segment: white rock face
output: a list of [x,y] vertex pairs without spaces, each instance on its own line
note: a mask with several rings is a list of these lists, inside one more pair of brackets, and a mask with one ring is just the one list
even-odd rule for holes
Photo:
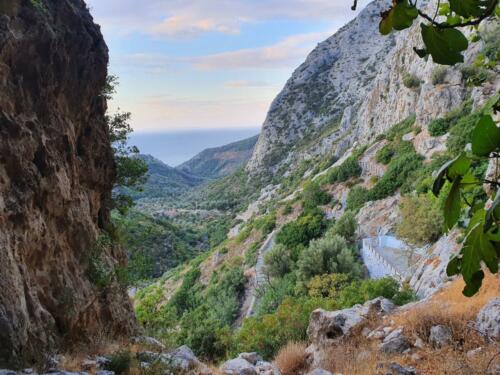
[[476,321],[476,325],[478,330],[489,337],[493,339],[500,339],[500,297],[497,297],[484,306],[482,310],[478,314]]
[[[394,125],[410,116],[416,116],[416,125],[424,129],[433,118],[440,117],[461,104],[467,95],[468,89],[463,81],[460,65],[444,68],[433,63],[432,58],[425,60],[418,57],[412,47],[423,47],[419,22],[409,29],[383,37],[378,30],[381,11],[389,7],[389,0],[374,0],[351,22],[316,47],[288,81],[282,91],[272,103],[253,154],[247,165],[247,171],[254,174],[263,171],[276,171],[283,165],[293,164],[300,160],[330,154],[340,156],[357,141],[364,145]],[[500,87],[500,78],[493,83],[488,83],[472,92],[473,106],[477,108]],[[439,150],[443,142],[426,139],[420,146],[425,157]],[[471,63],[479,51],[482,42],[472,43],[465,55],[465,63]],[[410,75],[421,82],[417,87],[405,87],[403,79]],[[437,69],[445,69],[443,78],[439,83],[433,82],[432,75]],[[431,8],[435,7],[436,0],[430,0]]]

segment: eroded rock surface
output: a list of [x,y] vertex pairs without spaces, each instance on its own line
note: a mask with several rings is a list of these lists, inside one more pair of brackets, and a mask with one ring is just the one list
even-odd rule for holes
[[[0,365],[30,359],[44,351],[58,346],[63,338],[73,341],[89,339],[98,334],[131,334],[135,329],[133,314],[127,296],[119,290],[98,291],[89,278],[87,271],[94,243],[99,234],[109,224],[109,204],[115,173],[115,167],[105,119],[106,101],[101,95],[106,79],[108,58],[107,47],[83,0],[46,0],[42,10],[29,1],[9,0],[1,1],[0,14],[0,310]],[[110,267],[125,263],[121,250],[109,248],[100,253],[100,261]]]

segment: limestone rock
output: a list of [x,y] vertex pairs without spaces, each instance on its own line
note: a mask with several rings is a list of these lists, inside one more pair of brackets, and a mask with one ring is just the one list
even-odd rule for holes
[[476,318],[476,323],[477,329],[485,335],[491,338],[496,339],[500,338],[500,297],[498,297],[493,299],[481,309]]
[[152,350],[160,352],[165,350],[166,349],[165,345],[156,339],[152,337],[144,336],[137,336],[132,339],[133,342],[147,347]]
[[432,327],[431,328],[429,338],[429,342],[435,347],[440,348],[450,344],[453,341],[451,329],[447,327],[442,325],[437,325]]
[[317,368],[307,373],[307,375],[333,375],[332,373],[326,370],[319,368]]
[[262,361],[262,357],[257,353],[256,352],[253,352],[249,353],[240,353],[238,357],[247,361],[253,365],[257,365],[255,364],[259,361]]
[[221,370],[223,374],[232,375],[258,375],[258,372],[252,364],[246,360],[242,358],[236,358],[226,362],[222,365]]
[[403,329],[397,329],[392,332],[384,339],[382,343],[379,347],[381,352],[388,354],[401,354],[412,347],[407,339],[403,334]]
[[[99,28],[93,21],[84,1],[64,0],[50,1],[43,11],[24,0],[9,0],[0,17],[0,262],[0,364],[14,363],[21,359],[28,362],[42,352],[51,350],[62,341],[85,341],[103,331],[125,335],[135,335],[136,327],[132,309],[126,294],[118,290],[98,297],[98,290],[85,271],[89,265],[93,245],[101,230],[109,225],[111,191],[116,171],[108,130],[105,120],[106,102],[101,95],[106,84],[108,52]],[[126,255],[118,249],[103,249],[98,261],[107,267],[126,264]]]

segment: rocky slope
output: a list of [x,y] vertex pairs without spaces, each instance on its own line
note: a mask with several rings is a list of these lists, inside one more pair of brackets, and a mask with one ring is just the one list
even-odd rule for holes
[[230,174],[247,162],[251,156],[259,135],[253,137],[228,144],[220,147],[210,148],[203,151],[189,160],[177,167],[178,170],[192,174],[208,178],[219,178]]
[[108,132],[104,119],[107,104],[100,94],[103,89],[107,73],[108,53],[99,29],[94,23],[83,0],[44,1],[42,6],[35,6],[33,1],[9,0],[0,3],[0,285],[0,364],[34,359],[62,343],[63,339],[77,342],[88,340],[97,335],[121,333],[128,334],[135,330],[134,318],[127,296],[118,289],[99,291],[89,277],[90,262],[97,260],[111,268],[124,262],[124,256],[119,249],[106,247],[92,259],[94,244],[99,234],[109,224],[109,206],[115,170]]
[[[409,29],[383,38],[379,33],[378,27],[380,11],[387,8],[389,1],[375,0],[364,9],[358,17],[314,49],[303,64],[294,72],[282,91],[272,103],[254,152],[246,170],[252,173],[267,171],[288,170],[290,165],[302,159],[310,159],[319,155],[333,154],[339,156],[356,141],[363,144],[411,115],[416,115],[416,126],[426,127],[430,120],[442,115],[461,103],[467,93],[459,66],[443,68],[434,64],[431,59],[420,59],[412,49],[422,45],[419,23]],[[481,103],[498,89],[498,83],[483,87],[473,93],[474,104]],[[470,63],[477,54],[482,43],[473,43],[467,52],[465,64]],[[434,141],[423,145],[421,150],[425,154],[435,147]],[[433,82],[439,70],[441,70],[441,76],[438,82]],[[404,84],[412,78],[415,84]]]

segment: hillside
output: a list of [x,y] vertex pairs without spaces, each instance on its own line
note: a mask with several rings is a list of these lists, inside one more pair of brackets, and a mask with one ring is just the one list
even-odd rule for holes
[[166,198],[180,195],[184,193],[189,189],[207,182],[205,178],[171,167],[150,155],[139,155],[138,157],[145,161],[148,167],[148,177],[140,192],[131,192],[131,194],[135,199],[146,198]]
[[176,167],[178,170],[199,176],[212,179],[222,177],[230,174],[240,167],[246,164],[253,152],[258,136],[255,136],[250,138],[228,144],[220,147],[210,148],[203,151],[189,160]]

